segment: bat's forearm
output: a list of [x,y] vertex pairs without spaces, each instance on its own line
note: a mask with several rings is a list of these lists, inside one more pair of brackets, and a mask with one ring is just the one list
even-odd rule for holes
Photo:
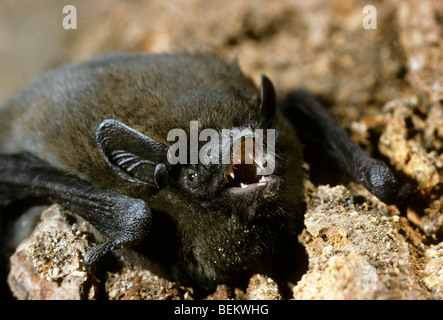
[[149,229],[151,220],[151,211],[144,201],[128,197],[110,190],[94,188],[91,184],[75,176],[68,175],[54,168],[45,162],[29,154],[24,153],[11,155],[0,155],[0,190],[9,190],[7,194],[2,192],[2,204],[4,205],[25,197],[50,197],[53,202],[59,203],[86,219],[99,231],[111,240],[91,249],[85,257],[85,265],[91,265],[106,253],[116,248],[126,246],[139,241],[146,235]]
[[355,181],[364,186],[381,200],[389,204],[396,203],[399,190],[398,184],[392,172],[383,161],[371,158],[356,144],[317,100],[304,90],[297,90],[288,94],[282,105],[282,109],[284,113],[298,130],[299,134],[306,136],[308,140],[314,140],[322,145],[327,154]]

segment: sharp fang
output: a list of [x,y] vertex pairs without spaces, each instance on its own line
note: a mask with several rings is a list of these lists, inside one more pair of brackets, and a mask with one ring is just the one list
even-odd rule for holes
[[240,183],[241,187],[241,188],[245,188],[248,186],[246,184]]
[[264,176],[263,176],[259,179],[259,183],[263,183],[267,181],[266,180]]
[[235,178],[234,172],[230,172],[229,175],[230,175],[232,179],[236,179]]

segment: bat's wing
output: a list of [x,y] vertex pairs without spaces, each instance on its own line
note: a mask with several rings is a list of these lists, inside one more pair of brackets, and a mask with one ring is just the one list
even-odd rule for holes
[[369,157],[348,135],[317,100],[307,92],[303,90],[296,90],[288,94],[282,102],[281,109],[283,113],[293,125],[297,131],[298,135],[305,138],[305,141],[314,141],[322,146],[331,159],[335,161],[354,181],[361,184],[385,203],[390,204],[398,203],[399,185],[393,173],[383,161]]
[[131,245],[143,239],[149,230],[151,221],[151,212],[145,201],[128,197],[110,190],[94,188],[91,184],[75,176],[69,175],[54,168],[45,162],[27,153],[8,155],[0,155],[0,214],[2,214],[1,206],[5,206],[15,201],[29,197],[50,197],[52,201],[60,204],[82,217],[93,225],[96,229],[109,238],[109,241],[94,247],[88,251],[84,259],[85,266],[89,267],[109,251]]

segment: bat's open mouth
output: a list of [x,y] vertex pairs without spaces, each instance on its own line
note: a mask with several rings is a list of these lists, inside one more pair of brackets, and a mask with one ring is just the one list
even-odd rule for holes
[[256,174],[257,165],[243,164],[234,164],[229,168],[228,173],[224,187],[227,188],[246,188],[254,186],[255,187],[265,186],[271,178],[267,176],[261,176]]
[[233,156],[232,162],[227,172],[224,188],[233,188],[237,189],[258,188],[264,187],[273,179],[269,176],[261,175],[257,174],[259,168],[263,168],[264,164],[263,163],[264,159],[262,156],[258,157],[254,157],[253,150],[248,147],[244,140],[241,143],[241,159],[239,154],[237,159]]

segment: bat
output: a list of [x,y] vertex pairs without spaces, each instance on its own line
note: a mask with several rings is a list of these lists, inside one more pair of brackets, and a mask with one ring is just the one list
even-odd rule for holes
[[[263,265],[283,254],[289,240],[299,231],[303,215],[303,152],[299,137],[305,136],[320,143],[330,156],[356,181],[387,203],[396,203],[399,193],[398,183],[392,172],[382,161],[370,158],[354,143],[320,104],[306,91],[292,91],[279,103],[272,82],[262,74],[260,88],[242,73],[237,65],[210,55],[179,53],[164,54],[114,54],[62,67],[45,75],[12,97],[0,107],[0,214],[2,221],[9,218],[12,204],[33,199],[46,199],[59,204],[85,219],[107,239],[91,248],[84,257],[84,264],[89,270],[108,253],[116,249],[130,248],[140,253],[140,260],[154,272],[169,279],[206,290],[220,283],[238,284]],[[213,149],[203,154],[220,159],[220,155],[230,155],[227,162],[192,162],[196,146],[201,155],[210,138],[200,136],[208,130],[226,139],[211,140]],[[170,140],[171,132],[178,132],[187,137],[180,145],[185,154],[179,162],[171,163],[177,139]],[[274,166],[271,174],[258,174],[265,164],[270,164],[272,159]],[[239,146],[242,162],[235,161],[232,152],[234,145]],[[239,138],[225,133],[246,130],[248,135]],[[270,142],[261,137],[275,132],[272,151]],[[265,156],[249,152],[260,148]],[[245,141],[253,141],[254,148],[250,149]]]

